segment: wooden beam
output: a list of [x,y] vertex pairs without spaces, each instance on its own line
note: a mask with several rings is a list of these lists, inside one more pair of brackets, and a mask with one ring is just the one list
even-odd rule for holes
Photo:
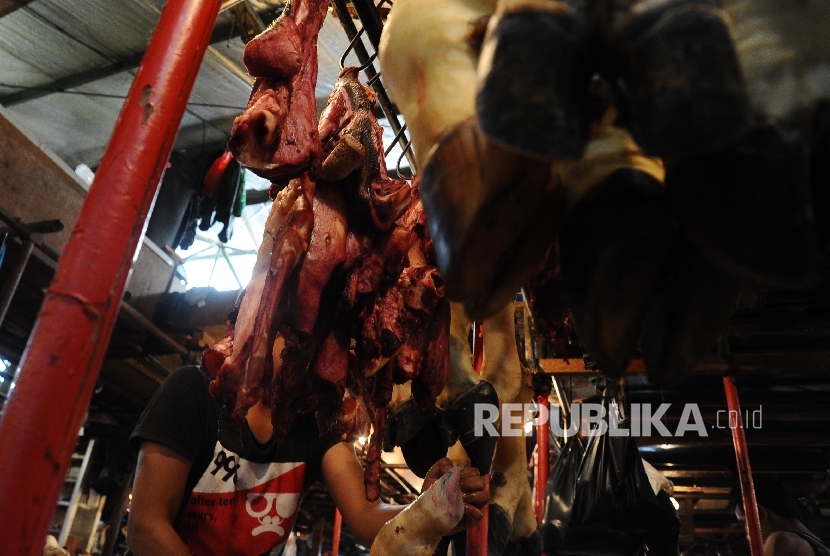
[[[830,350],[798,350],[790,351],[778,350],[780,351],[734,353],[734,359],[738,372],[780,373],[795,371],[804,374],[820,373],[824,374],[830,365]],[[539,363],[543,371],[551,374],[574,375],[597,375],[597,370],[586,369],[583,359],[540,359]],[[711,374],[720,375],[730,371],[726,361],[714,353],[703,358],[693,370],[693,374]],[[632,359],[626,372],[630,374],[641,374],[646,372],[644,361],[640,359]]]

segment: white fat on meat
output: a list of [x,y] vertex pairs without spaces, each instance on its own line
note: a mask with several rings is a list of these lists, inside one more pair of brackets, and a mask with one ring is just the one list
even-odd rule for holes
[[432,556],[441,537],[451,532],[464,516],[464,505],[460,488],[460,474],[465,465],[457,465],[437,481],[426,491],[420,495],[417,499],[381,528],[371,547],[370,556]]
[[401,110],[411,135],[416,161],[422,167],[430,150],[444,132],[474,114],[478,55],[469,44],[475,24],[494,12],[496,0],[396,0],[390,12],[381,37],[379,48],[379,58],[385,85],[390,97]]
[[724,0],[721,5],[730,18],[731,30],[736,44],[738,57],[752,104],[766,116],[777,120],[784,119],[798,109],[808,107],[818,98],[830,99],[830,40],[827,33],[830,28],[830,2],[823,0]]

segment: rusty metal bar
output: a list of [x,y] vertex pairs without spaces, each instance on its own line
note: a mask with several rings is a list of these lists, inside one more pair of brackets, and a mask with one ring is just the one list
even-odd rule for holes
[[35,556],[42,553],[43,545],[80,428],[97,379],[136,250],[145,231],[147,215],[155,199],[161,177],[216,20],[221,0],[168,0],[124,104],[96,176],[56,270],[22,360],[16,384],[0,418],[0,451],[3,455],[3,473],[0,477],[0,515],[4,516],[4,553],[13,556]]
[[0,295],[0,326],[2,324],[26,267],[34,247],[34,241],[30,238],[26,238],[22,243],[20,252],[16,261],[10,272],[8,279]]
[[[479,524],[467,530],[467,556],[488,556],[488,542],[489,520],[489,503],[482,509],[483,517]],[[485,490],[489,492],[490,484],[490,475],[484,475],[485,481]]]
[[729,412],[730,421],[729,425],[732,433],[746,519],[746,528],[752,556],[763,556],[764,552],[757,503],[755,496],[753,480],[743,422],[737,390],[731,376],[725,376],[723,380]]

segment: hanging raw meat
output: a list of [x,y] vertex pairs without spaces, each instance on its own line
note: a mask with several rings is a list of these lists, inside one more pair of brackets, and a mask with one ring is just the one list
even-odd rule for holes
[[313,225],[312,201],[315,184],[304,176],[293,180],[279,194],[273,203],[251,280],[243,298],[234,328],[233,352],[225,361],[210,386],[211,394],[233,410],[234,415],[241,420],[248,408],[263,397],[263,387],[271,383],[273,371],[272,348],[276,334],[285,315],[279,313],[279,305],[289,278],[307,248]]
[[[275,199],[252,278],[244,294],[235,323],[224,339],[207,349],[203,358],[205,371],[213,377],[211,392],[241,420],[250,406],[260,400],[270,402],[275,439],[283,441],[297,412],[316,412],[321,431],[345,438],[366,435],[369,422],[373,427],[365,470],[366,496],[372,501],[380,497],[379,466],[387,412],[395,382],[412,381],[412,389],[420,405],[432,404],[447,380],[449,350],[448,345],[449,309],[443,297],[443,281],[436,268],[417,184],[389,178],[385,167],[382,130],[374,115],[374,95],[358,81],[355,68],[344,69],[321,117],[318,133],[322,140],[319,163],[283,187],[273,187]],[[272,56],[274,49],[294,52],[294,42],[274,35],[272,49],[251,49],[245,60],[254,68],[278,66],[282,76],[295,66]],[[271,29],[287,32],[300,27],[286,20]],[[309,15],[296,11],[297,21]]]
[[320,148],[316,118],[316,105],[315,90],[318,70],[317,51],[317,37],[327,12],[328,0],[289,0],[282,14],[271,26],[247,44],[243,59],[250,74],[257,78],[245,112],[234,121],[229,147],[239,162],[261,176],[273,180],[285,180],[306,171],[319,154]]
[[349,67],[343,69],[320,119],[319,134],[323,146],[324,158],[319,176],[322,181],[333,182],[342,182],[350,201],[351,207],[362,222],[371,219],[377,229],[386,231],[403,213],[410,204],[409,186],[406,180],[389,178],[383,156],[382,129],[374,115],[375,94],[359,82],[357,68]]

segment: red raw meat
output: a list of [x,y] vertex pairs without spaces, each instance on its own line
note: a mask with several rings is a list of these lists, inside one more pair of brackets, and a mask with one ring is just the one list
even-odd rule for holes
[[250,74],[258,77],[244,113],[235,119],[228,145],[239,162],[264,178],[278,181],[297,176],[308,170],[320,153],[320,143],[317,128],[315,90],[318,70],[317,51],[317,38],[327,12],[328,0],[294,0],[287,3],[282,15],[267,29],[247,44],[243,59]]

